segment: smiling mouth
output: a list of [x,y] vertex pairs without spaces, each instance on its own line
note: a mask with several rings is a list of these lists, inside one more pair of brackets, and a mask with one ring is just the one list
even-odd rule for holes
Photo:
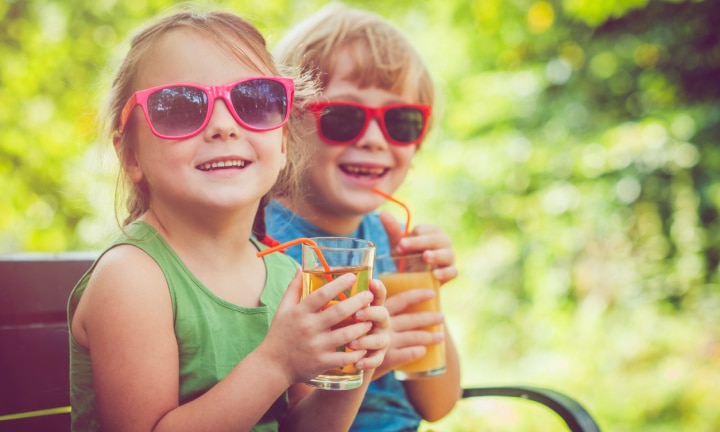
[[243,160],[233,160],[229,161],[222,161],[210,162],[196,166],[196,168],[202,171],[209,171],[221,169],[241,169],[245,167],[247,162]]
[[372,167],[368,167],[353,165],[340,165],[340,169],[345,173],[352,176],[363,177],[372,177],[374,178],[381,177],[386,174],[389,170],[389,168]]

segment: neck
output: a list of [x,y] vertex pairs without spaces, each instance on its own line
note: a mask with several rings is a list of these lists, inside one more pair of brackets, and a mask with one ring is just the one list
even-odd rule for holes
[[324,231],[334,235],[342,236],[346,236],[354,232],[360,225],[364,215],[339,213],[326,209],[322,209],[317,206],[311,204],[307,201],[300,199],[282,198],[277,200],[296,214]]
[[189,212],[165,209],[161,207],[152,207],[140,218],[156,229],[170,245],[184,260],[194,257],[206,256],[216,262],[221,262],[226,259],[231,261],[237,258],[239,254],[246,255],[248,246],[252,246],[249,242],[253,222],[256,211],[255,207],[231,215],[213,214],[200,215]]

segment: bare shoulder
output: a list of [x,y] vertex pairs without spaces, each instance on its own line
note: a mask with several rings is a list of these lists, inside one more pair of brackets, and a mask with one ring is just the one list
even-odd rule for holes
[[101,257],[96,266],[92,276],[88,283],[87,293],[103,297],[107,296],[115,300],[120,300],[124,297],[134,297],[139,296],[144,298],[167,292],[167,284],[163,273],[158,264],[146,253],[133,245],[119,245],[109,250]]
[[106,252],[98,261],[77,309],[72,325],[74,335],[80,344],[85,346],[89,326],[96,329],[119,324],[135,325],[139,322],[143,322],[147,325],[157,325],[157,320],[172,320],[171,302],[166,279],[158,264],[142,250],[130,245],[119,245]]

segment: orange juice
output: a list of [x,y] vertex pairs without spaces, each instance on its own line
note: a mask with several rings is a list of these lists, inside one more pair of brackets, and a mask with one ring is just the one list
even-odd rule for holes
[[[405,311],[409,313],[424,312],[440,312],[439,295],[440,284],[433,276],[430,270],[427,271],[415,271],[403,273],[380,273],[379,278],[384,284],[387,290],[387,296],[390,297],[405,291],[418,288],[430,288],[435,290],[435,296],[429,300],[409,306]],[[395,370],[396,377],[401,380],[413,379],[441,374],[445,372],[445,345],[443,341],[442,343],[427,345],[427,352],[423,357],[402,365]],[[444,330],[442,325],[424,327],[423,330],[436,333]]]
[[[348,289],[344,291],[334,299],[329,301],[325,308],[329,308],[337,303],[350,297],[361,291],[366,291],[369,287],[369,282],[371,267],[367,266],[358,266],[356,267],[343,267],[333,268],[329,271],[319,268],[308,271],[303,270],[303,298],[323,286],[330,281],[335,279],[346,273],[354,273],[357,277],[355,283]],[[326,371],[311,381],[316,384],[321,383],[327,383],[325,388],[335,389],[334,384],[346,388],[357,383],[355,387],[359,386],[362,381],[362,373],[355,368],[351,363],[340,368],[334,368]],[[351,316],[332,327],[334,329],[354,323],[353,317]],[[345,346],[336,347],[336,351],[351,351]]]

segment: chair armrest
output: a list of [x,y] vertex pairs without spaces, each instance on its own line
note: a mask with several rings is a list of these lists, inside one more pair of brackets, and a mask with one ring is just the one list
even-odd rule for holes
[[491,396],[510,397],[514,397],[533,401],[546,406],[560,416],[572,432],[600,432],[599,427],[588,411],[578,402],[574,399],[560,392],[551,389],[529,386],[505,386],[501,387],[476,387],[464,388],[462,397],[465,398]]

